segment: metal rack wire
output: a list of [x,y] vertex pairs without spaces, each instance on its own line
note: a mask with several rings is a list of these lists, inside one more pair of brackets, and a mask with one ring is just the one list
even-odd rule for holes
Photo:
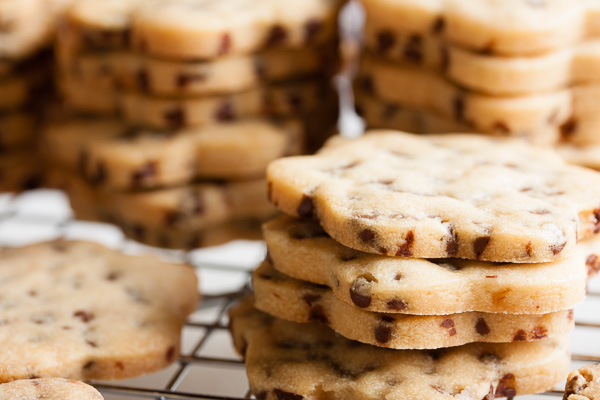
[[[239,400],[251,398],[248,389],[243,362],[234,352],[227,329],[227,310],[248,291],[251,271],[261,260],[264,255],[264,244],[253,242],[239,242],[210,249],[202,249],[189,252],[167,251],[143,246],[124,238],[118,229],[106,224],[87,223],[72,219],[66,198],[60,192],[43,190],[16,195],[0,195],[0,246],[19,245],[61,237],[72,239],[89,239],[130,253],[153,252],[164,258],[189,262],[196,267],[202,281],[203,300],[184,328],[182,343],[182,355],[170,368],[148,376],[124,381],[92,382],[108,400],[156,399],[188,399]],[[600,362],[600,278],[591,281],[588,299],[580,305],[575,315],[577,326],[571,336],[573,347],[573,369],[591,362]],[[547,399],[563,396],[560,387],[544,394],[519,397],[523,399]]]

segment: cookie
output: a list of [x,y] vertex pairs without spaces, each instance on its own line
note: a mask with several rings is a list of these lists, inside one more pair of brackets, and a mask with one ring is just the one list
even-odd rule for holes
[[94,388],[82,382],[58,378],[41,378],[39,379],[25,379],[13,381],[8,383],[0,384],[0,400],[26,399],[31,400],[41,399],[54,400],[102,400],[103,396]]
[[81,172],[87,181],[95,185],[121,189],[131,188],[135,189],[186,184],[198,178],[227,179],[245,179],[262,177],[269,162],[281,156],[301,153],[304,141],[301,123],[295,120],[272,121],[250,119],[173,132],[167,131],[133,130],[117,119],[105,119],[91,120],[83,118],[78,118],[47,126],[42,133],[42,147],[50,160],[64,168]]
[[317,324],[299,324],[274,318],[255,310],[247,298],[242,304],[230,311],[230,328],[237,351],[245,357],[246,368],[251,391],[258,399],[319,399],[325,394],[334,398],[354,399],[383,398],[394,400],[413,398],[437,399],[510,397],[547,390],[562,379],[568,370],[570,361],[568,340],[563,336],[535,342],[494,344],[480,343],[438,350],[400,350],[380,348],[345,339],[328,328]]
[[429,258],[462,258],[504,262],[549,262],[567,257],[574,250],[576,242],[598,232],[598,205],[600,201],[600,175],[593,171],[567,165],[556,154],[517,141],[459,134],[418,136],[392,131],[376,131],[357,139],[334,138],[315,156],[291,157],[273,161],[266,170],[271,202],[288,215],[317,219],[331,237],[345,246],[370,253],[406,257]]
[[17,111],[18,112],[0,114],[0,153],[25,147],[31,144],[35,140],[37,126],[36,117],[30,113]]
[[577,146],[566,143],[560,143],[556,149],[559,155],[566,161],[575,165],[579,165],[597,170],[600,170],[600,145],[591,145]]
[[586,277],[595,275],[600,268],[600,239],[592,238],[578,243],[573,255],[567,259],[550,263],[506,265],[456,259],[425,259],[390,257],[370,254],[350,249],[331,239],[316,222],[281,216],[263,224],[263,234],[268,248],[269,258],[275,269],[291,277],[331,288],[337,298],[349,304],[371,312],[388,313],[404,313],[418,315],[439,315],[474,311],[486,313],[521,314],[544,314],[572,308],[584,299],[586,292]]
[[30,149],[19,149],[21,150],[8,152],[0,156],[0,192],[19,192],[26,190],[38,188],[43,183],[43,165],[39,162],[32,162],[32,157],[36,158],[36,152]]
[[569,119],[574,112],[572,104],[573,100],[573,92],[567,89],[550,92],[512,97],[496,97],[465,90],[445,79],[440,75],[430,71],[404,66],[367,56],[363,57],[358,85],[365,93],[402,106],[424,109],[454,120],[459,123],[467,123],[477,132],[535,137],[537,132],[551,128],[564,127],[567,131]]
[[147,191],[125,192],[113,191],[91,186],[71,172],[57,169],[50,174],[50,185],[64,190],[71,197],[86,199],[87,206],[99,216],[110,216],[118,221],[123,220],[136,225],[143,225],[154,229],[171,228],[190,231],[201,230],[238,220],[251,219],[264,220],[274,215],[276,210],[267,200],[265,195],[266,183],[263,178],[245,181],[232,181],[220,183],[212,183],[208,182]]
[[595,11],[585,1],[551,0],[542,1],[514,0],[499,2],[489,0],[477,2],[474,6],[470,0],[440,0],[424,2],[417,0],[361,0],[366,15],[365,34],[366,38],[377,37],[381,43],[393,43],[399,38],[411,35],[415,37],[426,35],[435,35],[446,41],[469,49],[470,51],[507,56],[541,54],[573,45],[589,33],[594,34],[594,29],[588,29],[588,18],[595,16]]
[[572,310],[536,315],[512,315],[508,314],[471,312],[442,315],[422,315],[377,313],[363,310],[338,299],[330,288],[289,277],[274,269],[270,262],[266,261],[253,274],[254,304],[257,309],[282,319],[302,323],[314,322],[324,324],[346,338],[377,346],[399,349],[432,349],[456,346],[474,342],[507,343],[513,341],[533,341],[564,334],[573,328],[574,324]]
[[158,370],[172,363],[178,357],[181,329],[188,314],[195,310],[198,299],[196,272],[188,265],[166,263],[150,256],[138,257],[126,255],[93,243],[57,241],[37,244],[21,248],[7,248],[0,251],[0,280],[12,283],[4,288],[0,310],[0,349],[3,355],[0,361],[0,378],[1,382],[34,377],[63,377],[71,379],[119,379],[136,376]]
[[275,46],[298,48],[317,44],[332,40],[337,35],[337,13],[344,0],[308,0],[293,3],[270,0],[251,1],[247,0],[231,0],[216,2],[204,0],[163,0],[143,3],[133,14],[132,21],[133,44],[135,49],[154,55],[169,58],[189,58],[206,59],[254,52],[260,49]]
[[112,116],[118,113],[118,99],[119,92],[115,90],[112,86],[99,82],[84,82],[69,76],[56,73],[55,81],[58,91],[63,102],[71,109],[81,114]]
[[60,68],[64,75],[72,75],[78,80],[90,84],[102,82],[107,86],[161,95],[196,95],[225,94],[247,90],[265,83],[335,72],[335,46],[330,45],[316,48],[288,49],[276,49],[250,55],[235,56],[208,61],[189,60],[185,61],[175,61],[144,56],[138,53],[124,52],[68,54],[62,57]]
[[600,364],[593,365],[588,365],[570,373],[567,379],[563,400],[595,400],[600,399]]

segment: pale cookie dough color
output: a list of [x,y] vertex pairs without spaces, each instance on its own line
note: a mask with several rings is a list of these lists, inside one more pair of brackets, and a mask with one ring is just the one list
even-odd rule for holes
[[71,379],[120,379],[137,376],[164,368],[178,358],[181,329],[187,317],[196,307],[198,299],[196,272],[188,265],[166,263],[154,257],[138,257],[126,255],[93,243],[60,241],[37,244],[21,248],[8,248],[0,251],[0,279],[4,284],[0,305],[0,378],[2,382],[31,377],[63,377]]
[[463,258],[502,262],[550,262],[572,254],[578,238],[583,239],[598,231],[598,216],[600,212],[600,175],[596,172],[568,165],[555,154],[514,141],[458,134],[422,137],[394,131],[374,131],[358,139],[333,138],[316,156],[290,157],[271,162],[267,170],[270,199],[279,209],[289,215],[317,219],[323,228],[333,239],[346,246],[369,253],[418,258]]
[[42,378],[40,379],[25,379],[13,381],[8,383],[0,384],[0,400],[14,400],[18,399],[25,400],[36,400],[40,399],[51,400],[102,400],[103,396],[94,388],[82,382],[58,378]]
[[600,364],[586,366],[574,371],[568,376],[563,400],[596,400],[600,399]]
[[297,399],[313,400],[322,399],[325,393],[332,398],[343,398],[348,400],[369,399],[386,399],[390,400],[415,399],[447,400],[460,398],[477,399],[512,396],[546,391],[561,380],[568,371],[570,359],[568,339],[561,337],[531,343],[473,344],[452,348],[426,351],[385,349],[348,340],[336,334],[328,328],[314,324],[299,324],[277,319],[257,311],[252,307],[251,299],[247,299],[230,313],[231,329],[236,349],[244,355],[251,392],[260,400]]

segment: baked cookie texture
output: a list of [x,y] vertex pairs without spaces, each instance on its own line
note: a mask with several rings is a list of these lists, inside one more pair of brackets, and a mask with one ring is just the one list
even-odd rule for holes
[[150,256],[141,257],[129,256],[96,244],[84,242],[57,241],[37,244],[21,248],[7,248],[0,252],[0,279],[5,283],[0,308],[0,344],[2,356],[0,363],[0,381],[4,382],[35,377],[62,377],[72,379],[120,379],[137,376],[164,368],[178,358],[181,329],[188,315],[197,308],[198,296],[197,278],[194,269],[187,265],[166,263]]
[[588,365],[570,373],[568,377],[563,398],[565,400],[595,400],[600,398],[600,365],[596,364],[594,365]]
[[7,383],[0,384],[0,400],[26,399],[37,400],[37,399],[60,400],[100,400],[104,398],[96,389],[82,382],[60,378],[41,378],[37,379],[27,379],[17,380]]

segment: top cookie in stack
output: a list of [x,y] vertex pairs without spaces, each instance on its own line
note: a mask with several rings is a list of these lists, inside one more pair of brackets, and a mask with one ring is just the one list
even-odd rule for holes
[[593,2],[558,0],[531,1],[527,0],[489,1],[440,0],[426,3],[412,0],[362,0],[366,13],[365,37],[366,49],[357,86],[359,108],[371,127],[390,127],[425,133],[467,131],[523,137],[537,144],[558,145],[568,160],[591,167],[599,167],[598,146],[600,139],[596,133],[599,125],[594,106],[600,98],[600,72],[599,9]]
[[[252,393],[268,393],[267,398],[277,398],[277,390],[313,399],[320,390],[329,390],[346,398],[360,398],[379,387],[378,397],[399,399],[411,397],[415,389],[426,398],[449,398],[460,393],[464,398],[507,397],[546,390],[565,377],[569,364],[568,342],[564,334],[573,327],[573,308],[584,298],[587,277],[599,271],[600,173],[568,165],[552,152],[535,148],[520,141],[461,134],[417,136],[399,132],[374,131],[359,139],[333,138],[316,156],[290,157],[271,162],[267,171],[269,198],[285,215],[263,225],[270,256],[253,274],[255,308],[276,318],[253,312],[247,303],[232,313],[232,329],[237,348],[245,354]],[[302,323],[317,322],[328,326],[342,336],[335,336],[324,328],[296,325],[278,319]],[[404,385],[406,369],[415,368],[420,380]],[[535,359],[547,368],[544,372],[528,364]],[[309,369],[322,368],[320,376],[309,375]],[[290,380],[289,368],[298,370]],[[341,337],[365,343],[352,344]]]
[[317,146],[332,131],[337,115],[337,99],[330,82],[337,60],[337,14],[344,0],[313,0],[290,4],[272,0],[251,1],[161,0],[152,1],[78,0],[67,12],[60,27],[57,45],[58,61],[57,82],[68,105],[78,116],[57,123],[45,132],[46,152],[52,163],[62,170],[54,174],[56,184],[67,189],[78,215],[117,223],[131,236],[141,241],[165,247],[195,247],[214,243],[215,236],[228,240],[252,232],[257,233],[255,221],[261,221],[275,212],[263,197],[264,173],[267,163],[284,155],[301,154],[307,146]]

